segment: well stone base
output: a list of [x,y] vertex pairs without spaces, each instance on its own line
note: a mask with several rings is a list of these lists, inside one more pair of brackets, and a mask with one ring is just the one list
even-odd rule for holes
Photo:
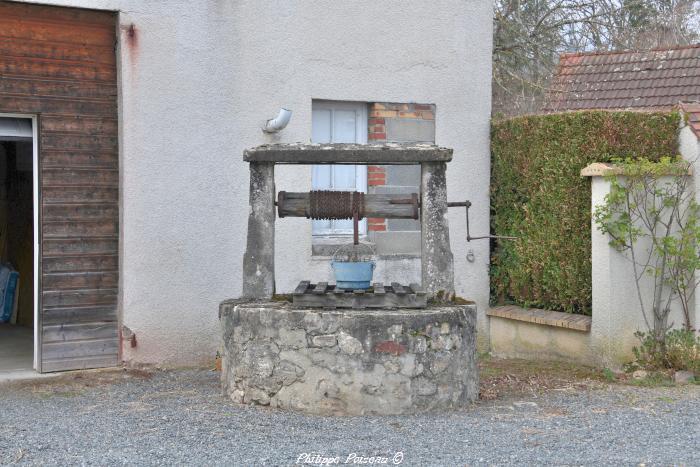
[[224,346],[222,381],[224,393],[238,403],[264,405],[316,414],[401,414],[461,408],[476,400],[478,393],[478,374],[476,362],[476,306],[471,304],[402,310],[360,310],[330,311],[314,309],[294,309],[283,303],[244,303],[231,299],[222,303],[220,309]]

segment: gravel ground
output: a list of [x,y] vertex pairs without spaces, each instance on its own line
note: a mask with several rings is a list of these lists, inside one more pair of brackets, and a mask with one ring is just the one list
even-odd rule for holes
[[644,464],[700,465],[700,386],[650,389],[616,385],[590,390],[552,390],[525,398],[481,402],[462,412],[424,416],[329,418],[238,406],[220,396],[217,372],[198,370],[154,373],[115,371],[70,375],[57,380],[0,386],[0,464],[89,465],[247,465],[256,464],[293,465],[307,453],[329,458],[339,456],[338,463],[373,456],[386,457],[389,464],[403,459],[403,465],[555,464],[559,465]]

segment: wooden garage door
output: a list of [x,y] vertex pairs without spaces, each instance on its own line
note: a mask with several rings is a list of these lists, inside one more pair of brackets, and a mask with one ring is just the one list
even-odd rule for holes
[[34,114],[39,117],[40,247],[40,372],[116,365],[118,359],[117,304],[118,278],[118,171],[116,56],[115,14],[107,12],[20,4],[0,0],[0,112]]

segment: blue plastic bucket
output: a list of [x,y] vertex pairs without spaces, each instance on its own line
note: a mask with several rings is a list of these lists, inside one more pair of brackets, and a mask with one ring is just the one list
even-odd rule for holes
[[375,263],[372,261],[346,262],[334,261],[331,263],[336,281],[336,287],[344,289],[370,289]]

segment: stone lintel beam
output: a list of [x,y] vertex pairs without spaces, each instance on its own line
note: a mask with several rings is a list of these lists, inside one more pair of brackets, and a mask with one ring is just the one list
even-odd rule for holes
[[274,172],[274,163],[268,163],[252,162],[250,166],[250,183],[247,243],[243,261],[243,281],[242,294],[243,298],[260,299],[269,299],[275,294],[274,243],[275,221],[276,216],[274,203],[275,195]]
[[443,298],[450,299],[454,296],[454,272],[453,257],[450,246],[449,230],[447,212],[446,164],[442,162],[426,162],[421,164],[421,244],[422,286],[431,296],[435,296],[438,292],[442,293]]
[[271,162],[281,164],[354,164],[408,165],[429,162],[449,162],[452,158],[452,149],[429,144],[415,143],[405,144],[395,143],[373,144],[318,144],[288,143],[286,144],[268,144],[245,150],[243,160],[249,162]]

